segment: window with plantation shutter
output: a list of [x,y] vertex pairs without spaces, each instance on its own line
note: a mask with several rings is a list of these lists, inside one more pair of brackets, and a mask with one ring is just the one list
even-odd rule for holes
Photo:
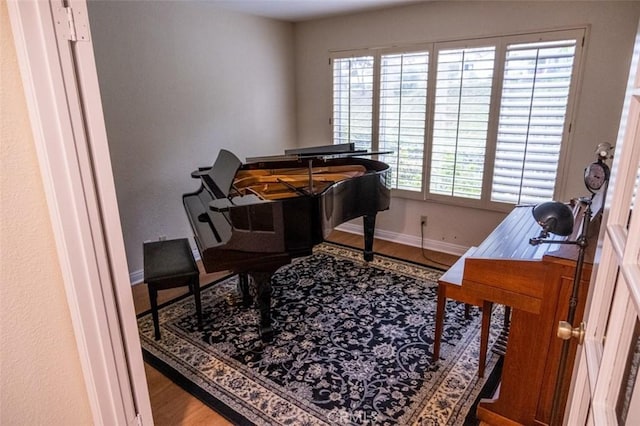
[[560,168],[565,159],[571,108],[575,102],[578,68],[584,43],[585,28],[489,37],[473,40],[456,40],[332,53],[333,97],[333,143],[353,142],[358,149],[369,149],[380,152],[377,158],[391,166],[393,193],[404,197],[505,211],[515,204],[534,204],[555,199],[559,176],[565,178]]
[[348,143],[354,143],[357,149],[371,149],[372,136],[373,108],[374,60],[373,56],[359,56],[361,57],[338,58],[333,60],[333,136],[335,144]]
[[507,46],[499,120],[491,197],[492,201],[511,203],[536,203],[553,199],[560,151],[563,139],[568,98],[571,85],[576,44],[575,40],[514,44]]
[[495,53],[495,46],[485,47],[441,50],[438,54],[432,148],[430,183],[430,193],[437,194],[478,199],[481,195],[484,168]]
[[379,150],[391,153],[381,155],[380,160],[392,166],[392,188],[416,191],[422,191],[422,177],[427,98],[428,52],[406,53],[382,55],[380,70],[379,125]]

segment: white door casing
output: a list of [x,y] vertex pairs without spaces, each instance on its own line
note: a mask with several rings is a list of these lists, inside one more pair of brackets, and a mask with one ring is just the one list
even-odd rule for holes
[[[112,173],[85,0],[71,0],[66,6],[62,1],[10,0],[8,7],[28,108],[46,196],[88,396],[95,425],[116,425],[153,424],[149,398],[140,347]],[[78,41],[68,40],[70,9],[85,35]]]

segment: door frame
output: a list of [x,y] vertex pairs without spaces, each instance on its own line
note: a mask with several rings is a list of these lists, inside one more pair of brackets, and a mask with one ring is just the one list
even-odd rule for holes
[[[629,225],[629,208],[637,174],[640,151],[640,25],[637,32],[613,164],[609,192],[606,202],[599,238],[597,270],[594,272],[585,316],[586,328],[584,343],[579,350],[564,424],[618,424],[612,404],[616,399],[625,366],[626,351],[629,347],[634,322],[640,311],[640,300],[637,264],[640,253],[640,222],[638,215],[640,200],[636,199],[635,212]],[[640,396],[640,389],[635,389],[636,396]]]
[[[8,0],[7,5],[36,149],[77,346],[95,425],[152,425],[153,421],[137,328],[111,165],[85,0],[71,0],[64,4],[62,0]],[[82,23],[87,38],[83,41],[70,41],[64,35],[68,26],[66,6],[70,6],[74,14]]]

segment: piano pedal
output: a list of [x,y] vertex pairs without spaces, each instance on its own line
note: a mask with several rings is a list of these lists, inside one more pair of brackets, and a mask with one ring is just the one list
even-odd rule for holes
[[497,339],[492,348],[492,352],[500,356],[504,356],[506,354],[508,338],[510,329],[509,324],[505,324],[505,325]]

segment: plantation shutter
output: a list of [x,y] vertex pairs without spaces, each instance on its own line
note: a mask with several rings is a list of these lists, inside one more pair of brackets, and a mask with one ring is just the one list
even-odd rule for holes
[[495,53],[495,46],[475,48],[449,49],[439,51],[437,69],[431,167],[430,172],[430,193],[474,199],[480,199],[484,167]]
[[382,55],[380,71],[379,124],[379,150],[393,152],[379,156],[380,160],[388,164],[393,168],[391,188],[422,192],[423,161],[427,95],[428,62],[429,58],[428,51],[396,54]]
[[491,199],[493,201],[511,203],[539,203],[553,198],[560,151],[564,132],[565,120],[576,47],[576,39],[550,42],[512,44],[507,47],[504,74]]
[[333,59],[333,134],[334,144],[354,143],[356,149],[371,150],[373,114],[373,94],[374,60],[373,56],[363,56],[359,57],[339,58]]

